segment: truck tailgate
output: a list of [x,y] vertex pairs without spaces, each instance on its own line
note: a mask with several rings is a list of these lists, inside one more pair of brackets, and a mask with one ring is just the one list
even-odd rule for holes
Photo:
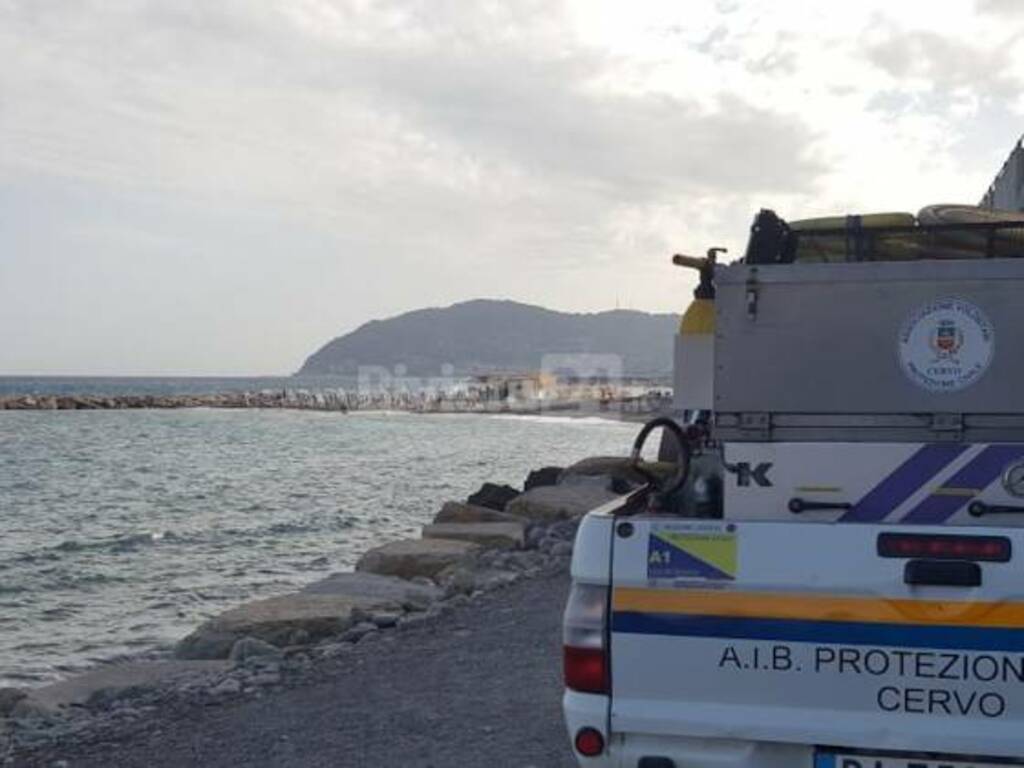
[[[805,743],[860,748],[1019,756],[1024,712],[1024,579],[1017,559],[1024,556],[1024,530],[972,527],[962,535],[1002,543],[1002,555],[973,565],[946,550],[943,560],[880,553],[879,536],[893,534],[892,526],[806,523],[739,522],[630,518],[618,522],[613,535],[611,618],[612,731]],[[924,561],[943,583],[947,564],[952,572],[980,571],[980,587],[906,582],[909,564]],[[935,528],[900,526],[898,534],[935,538]]]

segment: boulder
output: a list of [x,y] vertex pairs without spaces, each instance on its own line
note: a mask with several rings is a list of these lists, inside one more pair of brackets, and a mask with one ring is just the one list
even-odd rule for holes
[[527,477],[524,486],[524,490],[528,491],[535,487],[549,486],[557,484],[564,468],[555,466],[547,466],[545,467],[531,471]]
[[419,611],[424,610],[442,597],[442,592],[430,579],[420,578],[415,581],[409,581],[398,577],[358,571],[335,573],[302,589],[302,594],[343,595],[392,602],[409,611]]
[[464,566],[458,566],[447,570],[439,577],[445,589],[447,595],[469,595],[479,591],[489,591],[513,583],[520,578],[516,572],[494,568],[471,568]]
[[467,503],[500,511],[504,510],[507,503],[519,494],[518,490],[510,486],[485,482],[477,492],[468,497]]
[[406,579],[422,576],[433,578],[447,567],[459,564],[470,559],[479,549],[478,545],[469,542],[446,539],[422,539],[420,540],[399,540],[369,550],[359,560],[356,565],[356,571],[395,576]]
[[33,697],[28,697],[18,701],[13,707],[9,713],[9,717],[16,720],[49,720],[58,712],[55,708],[48,706]]
[[160,660],[132,662],[105,665],[68,679],[33,689],[27,702],[32,706],[37,706],[50,711],[73,706],[84,706],[104,699],[109,701],[120,695],[143,689],[160,687],[222,672],[227,668],[227,663],[222,661],[193,661]]
[[8,687],[0,688],[0,718],[5,717],[11,712],[17,703],[28,696],[27,692],[21,689]]
[[213,660],[226,659],[235,643],[240,637],[239,633],[229,628],[219,628],[211,621],[203,624],[176,644],[174,652],[176,658],[186,660]]
[[343,633],[353,624],[352,614],[354,610],[400,610],[401,606],[391,600],[340,594],[319,594],[297,593],[247,603],[211,619],[177,644],[175,655],[180,659],[198,659],[225,658],[239,639],[249,636],[280,647],[287,646],[297,629],[306,632],[311,642]]
[[396,627],[403,615],[397,612],[375,612],[372,616],[371,620],[374,625],[381,629]]
[[353,642],[357,642],[367,636],[378,631],[378,627],[372,622],[367,621],[357,623],[342,636],[343,641]]
[[225,696],[233,696],[239,694],[242,689],[242,685],[240,681],[234,678],[228,677],[223,680],[209,690],[210,694],[216,697]]
[[574,478],[585,477],[604,476],[615,480],[624,481],[632,485],[641,485],[646,482],[642,475],[636,472],[629,457],[617,457],[599,456],[584,459],[572,465],[564,470],[560,478],[559,483],[572,482]]
[[228,659],[235,662],[240,662],[259,657],[270,658],[283,658],[283,651],[276,646],[256,638],[247,636],[235,641],[229,653]]
[[523,519],[505,512],[481,506],[453,501],[449,501],[444,504],[441,510],[434,519],[434,523],[461,523],[522,522]]
[[554,556],[571,556],[573,553],[573,543],[565,541],[558,541],[550,548],[549,553]]
[[526,522],[523,521],[513,523],[507,522],[461,523],[441,523],[423,526],[423,539],[447,539],[472,542],[484,548],[515,549],[524,547]]
[[[619,478],[615,478],[607,475],[583,475],[571,474],[564,477],[561,482],[563,485],[580,486],[588,486],[600,489],[609,490],[614,490],[615,483],[626,482]],[[632,487],[632,484],[627,483],[627,487]]]
[[602,487],[587,484],[577,485],[564,485],[536,487],[522,494],[508,504],[507,512],[534,521],[549,522],[581,516],[591,510],[617,498],[616,494]]
[[[618,493],[624,493],[647,482],[645,478],[635,470],[629,457],[610,457],[604,456],[586,458],[564,470],[559,480],[559,484],[584,484],[588,482],[596,483],[601,482]],[[667,477],[674,473],[676,466],[671,462],[658,461],[644,464],[647,470],[657,475]]]

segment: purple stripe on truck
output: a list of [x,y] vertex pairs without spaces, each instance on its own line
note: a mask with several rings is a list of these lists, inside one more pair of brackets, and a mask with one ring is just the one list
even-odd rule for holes
[[938,473],[966,451],[969,446],[955,443],[935,443],[924,445],[898,468],[864,496],[840,518],[839,522],[877,523],[884,519]]
[[[934,494],[927,497],[904,517],[900,522],[920,524],[942,524],[966,505],[971,499],[995,481],[1009,464],[1024,457],[1024,445],[1017,445],[992,445],[987,447],[949,479]],[[974,489],[975,494],[954,492]]]

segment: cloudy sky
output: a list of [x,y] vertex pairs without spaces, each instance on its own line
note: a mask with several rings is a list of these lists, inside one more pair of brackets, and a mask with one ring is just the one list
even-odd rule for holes
[[933,202],[976,202],[1024,128],[1024,4],[1014,0],[824,3],[730,0],[507,0],[0,0],[0,374],[290,374],[319,344],[372,318],[479,297],[504,297],[577,312],[625,307],[678,312],[688,301],[690,278],[668,264],[669,254],[726,244],[738,256],[753,212],[767,206],[790,218],[833,212],[911,210]]

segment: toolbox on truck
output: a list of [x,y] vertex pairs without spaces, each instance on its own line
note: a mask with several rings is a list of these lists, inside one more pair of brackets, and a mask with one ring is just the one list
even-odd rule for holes
[[1024,440],[1024,259],[988,259],[941,261],[758,264],[736,263],[716,272],[715,431],[719,440],[822,440],[837,441]]

